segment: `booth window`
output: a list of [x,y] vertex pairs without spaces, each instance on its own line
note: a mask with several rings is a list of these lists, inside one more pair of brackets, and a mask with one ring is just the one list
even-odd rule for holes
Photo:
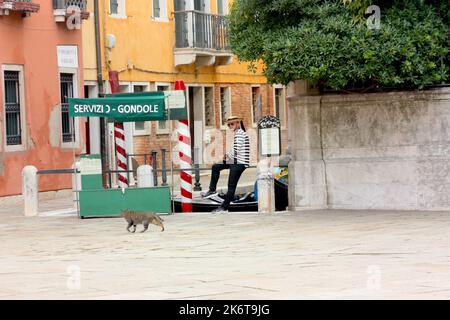
[[62,126],[62,137],[63,143],[70,142],[75,142],[75,131],[74,118],[69,118],[69,106],[68,99],[74,97],[74,91],[73,74],[61,73],[60,76],[60,82],[61,104]]
[[21,118],[20,87],[20,82],[19,71],[5,71],[4,74],[5,102],[5,111],[6,133],[6,145],[22,145],[21,124]]

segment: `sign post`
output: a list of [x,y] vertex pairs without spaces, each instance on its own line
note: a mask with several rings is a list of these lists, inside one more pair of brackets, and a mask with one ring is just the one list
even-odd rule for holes
[[273,116],[265,116],[258,122],[259,144],[260,155],[262,158],[258,165],[257,173],[258,195],[258,209],[259,213],[275,213],[275,208],[274,176],[272,165],[272,156],[279,156],[281,152],[281,139],[280,130],[281,124],[279,119]]
[[[125,140],[126,139],[125,134],[124,126],[123,122],[116,121],[114,124],[114,135],[116,156],[118,175],[119,187],[123,189],[127,188],[129,185],[129,183],[126,172],[128,168],[127,167],[127,156]],[[119,80],[117,71],[109,71],[110,84],[112,93],[119,93]]]
[[[192,158],[191,139],[189,126],[186,114],[186,118],[179,120],[178,125],[178,136],[180,149],[179,153],[180,161],[180,166],[182,170],[184,169],[185,171],[180,171],[180,183],[182,202],[182,212],[192,212],[193,208],[192,203]],[[175,90],[185,90],[185,86],[183,81],[177,81],[175,85]]]

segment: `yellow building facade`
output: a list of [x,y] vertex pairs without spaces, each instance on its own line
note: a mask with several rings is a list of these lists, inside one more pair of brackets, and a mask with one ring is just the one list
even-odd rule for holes
[[[136,92],[174,89],[175,80],[183,80],[187,87],[186,91],[193,146],[198,152],[194,157],[201,158],[208,143],[208,131],[213,130],[225,132],[224,120],[231,114],[242,116],[247,128],[255,128],[257,120],[261,115],[271,114],[280,116],[285,129],[286,117],[285,89],[281,86],[269,86],[259,67],[256,73],[250,72],[247,64],[238,62],[229,49],[226,20],[226,16],[231,5],[228,0],[98,0],[102,75],[107,90],[108,71],[118,71],[121,92]],[[132,154],[149,154],[153,149],[161,155],[161,148],[167,148],[171,133],[167,122],[126,124],[127,142],[127,153]],[[83,22],[83,52],[85,89],[86,98],[98,95],[96,52],[96,38],[94,13],[94,1],[88,1],[88,10],[93,18]],[[90,119],[91,137],[98,135],[96,119]],[[94,152],[99,148],[97,139],[93,139],[91,145]],[[138,162],[142,162],[143,157],[135,157]]]

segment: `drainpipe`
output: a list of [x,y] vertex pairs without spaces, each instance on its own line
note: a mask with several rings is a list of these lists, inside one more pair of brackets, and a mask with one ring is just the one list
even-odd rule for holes
[[102,71],[101,50],[101,44],[100,23],[99,5],[98,1],[100,0],[94,0],[94,4],[95,26],[95,31],[96,49],[96,53],[97,75],[97,80],[100,94],[103,94],[103,82]]
[[[99,0],[94,0],[94,6],[95,28],[96,52],[97,78],[98,88],[100,97],[104,97],[104,92],[102,71],[101,50],[101,45],[100,22]],[[102,171],[106,172],[107,168],[106,157],[106,123],[105,118],[101,117],[100,120],[100,133],[101,153]],[[106,177],[107,176],[103,175],[103,184],[106,188],[107,181]]]

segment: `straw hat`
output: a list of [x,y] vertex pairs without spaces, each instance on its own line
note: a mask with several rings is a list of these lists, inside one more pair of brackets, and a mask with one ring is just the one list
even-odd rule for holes
[[242,118],[237,116],[231,115],[233,116],[229,116],[226,120],[226,123],[234,121],[238,121],[242,120]]

